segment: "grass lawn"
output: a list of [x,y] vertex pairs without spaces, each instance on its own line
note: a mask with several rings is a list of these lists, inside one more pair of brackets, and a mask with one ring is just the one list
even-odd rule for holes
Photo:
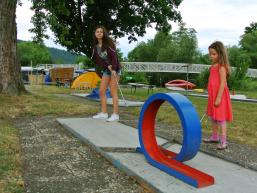
[[[84,116],[91,115],[97,112],[100,106],[80,102],[64,97],[59,98],[58,94],[70,94],[71,90],[67,88],[57,88],[53,86],[33,86],[28,89],[32,92],[27,95],[23,95],[16,97],[12,97],[0,95],[0,126],[1,130],[0,135],[0,192],[24,192],[24,187],[22,178],[21,155],[19,143],[18,129],[13,127],[12,122],[15,118],[27,116],[43,116],[47,115],[60,116],[83,115]],[[229,139],[233,139],[239,143],[243,143],[255,146],[257,146],[257,104],[237,102],[233,102],[233,107],[234,121],[229,125],[228,134]],[[157,122],[163,122],[180,126],[180,122],[174,109],[169,104],[164,103],[161,107],[157,115]],[[123,93],[126,99],[145,101],[148,97],[146,89],[138,89],[136,93],[131,93],[129,88],[123,88]],[[206,108],[207,100],[202,98],[189,97],[201,118]],[[127,109],[129,113],[139,116],[140,108],[138,107],[132,107]],[[203,132],[208,133],[212,132],[203,124]],[[159,92],[169,92],[165,89],[155,89],[154,93]],[[257,96],[257,92],[253,92],[250,96]]]
[[53,86],[43,87],[34,87],[36,86],[30,88],[32,94],[17,96],[10,97],[8,96],[0,95],[0,193],[15,193],[24,192],[24,183],[22,179],[22,173],[21,154],[19,142],[19,137],[17,128],[14,128],[11,121],[18,117],[31,116],[58,115],[62,116],[77,115],[83,115],[85,116],[89,114],[95,113],[98,111],[98,107],[90,106],[85,103],[81,103],[67,98],[60,98],[57,94],[66,94],[70,93],[70,89],[61,88],[57,88]]
[[[232,101],[232,105],[234,118],[233,122],[228,124],[228,137],[233,140],[239,143],[243,143],[251,145],[257,146],[257,103],[249,103]],[[168,104],[164,103],[158,112],[157,117],[157,122],[163,122],[180,126],[180,121],[174,108]],[[138,89],[135,94],[128,89],[123,89],[123,93],[126,99],[140,100],[142,101],[146,100],[148,96],[147,89]],[[207,103],[207,98],[201,98],[189,96],[189,100],[193,103],[198,113],[200,118],[202,117],[205,111]],[[202,127],[204,133],[210,133],[211,129],[209,124],[206,118],[203,122]],[[129,112],[139,114],[141,109],[137,108],[132,108]],[[166,89],[158,88],[153,93],[162,92],[170,92]],[[252,96],[257,96],[257,92],[250,92]],[[244,93],[247,95],[248,91]],[[241,94],[244,92],[240,92]]]
[[1,127],[0,134],[0,192],[13,192],[17,193],[19,192],[23,192],[23,184],[21,167],[20,156],[20,150],[19,141],[16,129],[12,127],[7,122],[0,120],[0,129]]

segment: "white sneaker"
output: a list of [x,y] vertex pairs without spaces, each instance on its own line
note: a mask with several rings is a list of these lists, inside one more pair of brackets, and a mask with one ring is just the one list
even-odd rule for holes
[[101,112],[99,113],[98,114],[93,116],[94,119],[107,119],[108,118],[108,114],[106,113]]
[[117,114],[113,114],[105,121],[111,122],[120,120],[119,119],[119,115]]

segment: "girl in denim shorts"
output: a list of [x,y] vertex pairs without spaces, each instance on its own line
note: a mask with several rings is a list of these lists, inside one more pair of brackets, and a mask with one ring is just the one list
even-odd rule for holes
[[[110,122],[119,120],[118,105],[118,86],[117,84],[119,81],[121,73],[121,66],[118,60],[117,54],[114,42],[109,36],[107,30],[102,26],[98,26],[95,31],[93,39],[94,39],[94,46],[92,55],[91,59],[95,62],[95,64],[100,66],[104,69],[102,72],[102,77],[99,92],[101,103],[101,111],[96,115],[92,118],[99,119],[104,119]],[[106,91],[109,86],[113,102],[113,111],[112,115],[108,118],[107,108],[107,104]]]

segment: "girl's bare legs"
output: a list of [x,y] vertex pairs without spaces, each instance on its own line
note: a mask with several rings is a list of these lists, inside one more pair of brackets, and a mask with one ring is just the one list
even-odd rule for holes
[[203,142],[208,143],[218,143],[219,141],[219,137],[218,133],[219,129],[219,125],[214,121],[211,121],[212,133],[212,135],[208,138],[204,139]]
[[213,121],[212,122],[212,135],[214,138],[218,138],[219,134],[218,136],[219,129],[219,125],[217,124]]
[[227,132],[227,127],[226,122],[225,122],[221,124],[221,139],[220,143],[221,142],[218,146],[217,148],[218,150],[222,150],[227,148],[227,138],[226,140]]
[[101,103],[101,110],[103,113],[107,113],[107,106],[106,91],[110,82],[110,80],[111,78],[107,76],[102,76],[100,87],[99,92]]
[[222,138],[226,138],[227,134],[227,125],[225,121],[221,126],[221,134]]
[[225,122],[221,124],[221,143],[222,143],[226,144],[227,142],[227,126],[226,122]]
[[[113,102],[113,112],[114,114],[118,114],[118,86],[117,84],[118,81],[119,83],[120,76],[116,74],[116,76],[112,74],[110,82],[110,90]],[[117,77],[117,82],[115,80]]]

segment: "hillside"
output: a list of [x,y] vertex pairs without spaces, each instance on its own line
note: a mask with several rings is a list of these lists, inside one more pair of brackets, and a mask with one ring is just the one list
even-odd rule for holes
[[50,47],[47,47],[52,57],[53,61],[57,62],[55,63],[59,63],[74,64],[75,62],[77,57],[78,56],[64,50],[59,49]]
[[[74,64],[76,60],[77,56],[78,55],[76,55],[64,50],[50,47],[47,47],[51,55],[52,59],[54,62],[55,63],[72,64]],[[28,41],[21,40],[17,40],[18,44],[20,42],[26,42]]]

